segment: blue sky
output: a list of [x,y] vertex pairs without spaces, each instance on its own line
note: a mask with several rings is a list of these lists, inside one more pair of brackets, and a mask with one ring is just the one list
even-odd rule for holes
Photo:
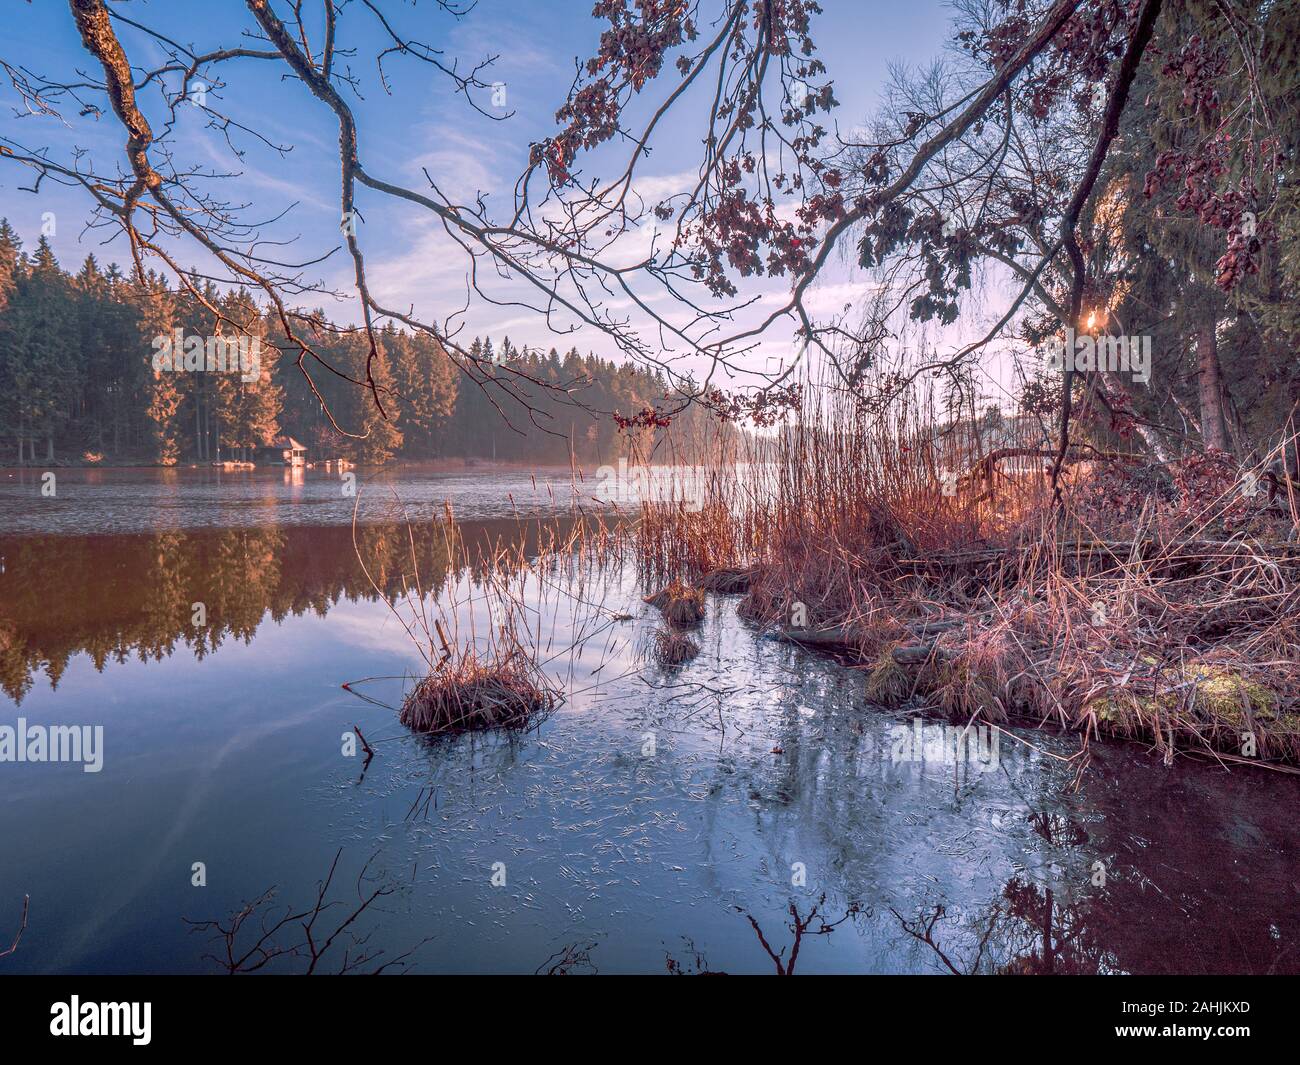
[[[483,79],[504,84],[509,118],[495,122],[470,110],[445,79],[417,60],[391,55],[384,64],[392,95],[380,86],[374,57],[385,45],[378,23],[358,2],[346,5],[339,26],[339,42],[358,50],[347,62],[361,80],[363,100],[354,99],[366,168],[380,178],[422,189],[425,168],[445,193],[468,199],[481,192],[500,211],[507,209],[514,181],[525,165],[528,145],[555,130],[554,115],[572,80],[575,59],[593,53],[602,24],[591,17],[591,0],[482,0],[463,18],[455,21],[430,0],[392,0],[383,7],[406,34],[433,44],[464,67],[492,54],[499,57]],[[337,129],[331,114],[298,83],[280,81],[271,64],[244,59],[224,66],[229,87],[213,92],[214,105],[292,151],[283,159],[249,135],[233,134],[241,159],[196,110],[182,114],[174,138],[175,158],[234,175],[222,191],[263,218],[289,211],[266,235],[297,240],[291,257],[309,260],[339,245]],[[814,23],[814,36],[841,105],[832,116],[844,130],[863,120],[876,105],[891,63],[928,64],[946,48],[950,13],[939,0],[821,0],[826,10]],[[466,260],[421,209],[363,192],[358,235],[367,254],[371,287],[385,304],[441,320],[465,303]],[[30,247],[39,235],[43,212],[55,213],[54,248],[67,268],[92,251],[104,263],[129,257],[121,241],[101,248],[101,233],[83,231],[90,207],[83,192],[46,185],[38,197],[19,189],[31,179],[25,170],[0,160],[0,208]],[[55,0],[1,0],[7,36],[0,57],[50,76],[93,65],[81,44],[66,5]],[[6,83],[0,101],[0,136],[29,146],[48,145],[59,159],[74,145],[88,150],[97,170],[121,168],[123,132],[113,118],[77,117],[75,106],[64,108],[63,123],[43,116],[15,117],[19,99]],[[112,7],[199,51],[256,43],[240,36],[256,28],[243,4],[188,0],[132,0]],[[516,344],[582,348],[613,356],[614,344],[589,328],[559,338],[531,311],[470,302],[459,340],[478,333],[509,334]],[[642,169],[644,188],[671,188],[695,168],[706,116],[697,108],[673,125]],[[825,309],[852,301],[865,282],[839,263],[812,299]],[[156,41],[120,22],[117,29],[133,64],[147,67],[164,59]],[[351,282],[350,263],[338,252],[317,270],[324,282],[346,292]],[[337,321],[357,321],[356,303],[317,299]],[[145,110],[157,129],[165,121],[155,97],[148,97]],[[771,337],[767,351],[784,351],[790,333]],[[765,283],[778,299],[782,283]]]

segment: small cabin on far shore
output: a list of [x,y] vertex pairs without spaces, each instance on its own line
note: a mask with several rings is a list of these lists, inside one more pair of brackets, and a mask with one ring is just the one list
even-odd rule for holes
[[282,436],[274,439],[270,444],[257,448],[257,460],[258,464],[292,466],[306,466],[306,447],[290,436]]

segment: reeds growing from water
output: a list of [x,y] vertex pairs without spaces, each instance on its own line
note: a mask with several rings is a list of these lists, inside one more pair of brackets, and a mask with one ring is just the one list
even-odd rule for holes
[[839,653],[867,674],[870,697],[888,704],[915,698],[956,720],[1053,724],[1088,736],[1108,735],[1145,741],[1168,759],[1179,751],[1274,767],[1300,763],[1300,552],[1294,541],[1298,513],[1294,481],[1253,493],[1268,460],[1251,470],[1216,452],[1156,466],[1121,451],[1075,446],[1067,455],[1061,504],[1055,506],[1047,472],[1052,458],[1050,427],[1033,419],[985,415],[942,420],[918,404],[895,404],[885,416],[869,411],[851,397],[823,391],[775,436],[751,439],[714,461],[701,506],[644,502],[635,532],[635,553],[644,585],[668,589],[694,585],[743,596],[740,616],[787,639]]

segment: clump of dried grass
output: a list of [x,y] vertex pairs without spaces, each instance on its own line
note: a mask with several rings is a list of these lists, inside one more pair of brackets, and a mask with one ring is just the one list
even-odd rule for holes
[[[468,540],[447,505],[441,529],[446,571],[437,574],[436,595],[426,590],[413,532],[408,521],[409,560],[400,575],[400,595],[388,596],[378,581],[401,555],[387,541],[367,539],[354,520],[353,538],[359,564],[377,595],[382,596],[426,664],[425,675],[404,698],[398,712],[401,723],[425,735],[491,729],[523,729],[538,724],[566,699],[566,673],[561,660],[569,658],[568,677],[591,639],[621,617],[601,606],[607,564],[620,564],[626,537],[619,527],[581,514],[568,521],[537,522],[520,540],[503,543],[485,532]],[[567,647],[555,645],[555,632],[562,623],[572,640]]]
[[498,661],[483,662],[471,648],[456,659],[422,679],[405,698],[400,711],[400,722],[420,733],[437,734],[496,729],[525,729],[542,721],[556,705],[557,697],[544,678],[522,652],[510,654]]
[[989,722],[1005,721],[1009,716],[1005,701],[1008,691],[1012,654],[1008,641],[989,637],[982,633],[976,636],[963,638],[959,653],[950,653],[950,657],[937,668],[930,694],[937,706],[951,718],[970,717],[975,714]]
[[755,573],[751,567],[720,567],[706,573],[700,583],[701,590],[727,595],[748,593]]
[[703,592],[699,589],[675,580],[667,584],[656,593],[644,598],[645,602],[661,611],[666,621],[680,627],[695,627],[703,622],[705,615],[705,602]]
[[897,706],[913,694],[915,686],[914,677],[894,659],[893,653],[898,644],[891,644],[882,649],[867,674],[866,689],[867,698],[874,703],[886,706]]
[[654,635],[652,649],[655,660],[661,665],[670,667],[683,664],[695,658],[700,652],[699,644],[685,633],[671,629],[658,629]]

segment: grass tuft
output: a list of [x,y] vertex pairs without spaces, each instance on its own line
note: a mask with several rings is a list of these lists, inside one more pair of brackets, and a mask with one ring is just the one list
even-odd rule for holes
[[685,633],[671,629],[658,629],[654,636],[652,651],[655,659],[661,665],[670,667],[683,664],[695,658],[700,652],[699,644]]
[[680,581],[671,581],[658,592],[645,598],[645,602],[660,610],[666,621],[673,625],[685,628],[698,626],[703,622],[705,615],[705,602],[703,592]]
[[423,734],[442,734],[495,729],[525,729],[543,720],[556,705],[556,697],[531,663],[522,654],[510,655],[498,662],[482,663],[473,650],[469,650],[452,665],[439,670],[422,679],[406,697],[400,711],[401,723]]

